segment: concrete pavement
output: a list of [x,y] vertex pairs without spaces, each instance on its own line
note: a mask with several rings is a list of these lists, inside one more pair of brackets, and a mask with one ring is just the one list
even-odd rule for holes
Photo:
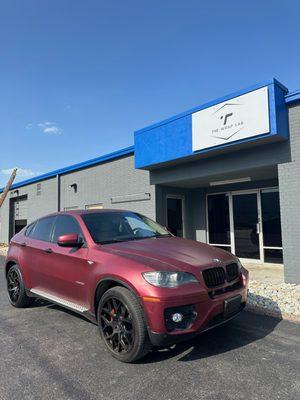
[[155,351],[136,364],[122,364],[111,357],[102,344],[96,326],[74,314],[61,308],[38,300],[34,307],[26,309],[16,309],[9,305],[6,293],[4,274],[0,273],[0,400],[48,399],[63,400],[67,399],[158,400],[212,399],[230,400],[283,399],[300,400],[300,324],[245,312],[229,323],[204,334],[193,340],[179,345],[173,348]]

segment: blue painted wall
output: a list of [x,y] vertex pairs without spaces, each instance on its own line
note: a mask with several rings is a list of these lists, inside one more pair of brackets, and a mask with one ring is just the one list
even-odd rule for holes
[[[285,140],[288,138],[288,121],[287,108],[285,102],[285,96],[288,91],[281,83],[274,79],[270,82],[267,82],[253,86],[244,90],[239,91],[215,100],[173,117],[135,132],[134,142],[135,146],[135,164],[136,168],[149,169],[158,165],[168,164],[177,160],[184,158],[191,158],[196,155],[203,154],[208,155],[212,150],[214,154],[227,148],[234,150],[236,145],[244,145],[252,143],[257,145],[266,141]],[[237,141],[214,147],[196,152],[192,151],[192,115],[193,113],[260,88],[268,85],[269,101],[270,129],[269,133],[242,140]]]

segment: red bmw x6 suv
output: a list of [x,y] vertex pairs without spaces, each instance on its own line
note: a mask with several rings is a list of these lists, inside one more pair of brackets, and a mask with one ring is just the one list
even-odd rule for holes
[[28,307],[35,297],[43,298],[77,312],[97,323],[105,345],[116,358],[124,362],[131,362],[145,356],[153,346],[162,346],[184,340],[224,322],[239,313],[246,304],[248,274],[236,257],[229,253],[202,243],[175,237],[160,225],[146,217],[134,212],[121,210],[94,210],[57,213],[38,219],[12,238],[5,264],[8,294],[11,304],[16,307]]

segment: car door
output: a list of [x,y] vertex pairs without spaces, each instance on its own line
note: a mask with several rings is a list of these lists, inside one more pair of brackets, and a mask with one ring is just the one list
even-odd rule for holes
[[49,272],[52,261],[50,255],[53,245],[50,240],[56,217],[54,216],[38,219],[26,233],[26,237],[24,245],[26,248],[26,267],[28,274],[30,285],[29,289],[41,289],[43,290],[48,287],[49,276]]
[[[49,264],[49,276],[47,282],[47,290],[63,300],[69,301],[81,307],[88,308],[88,294],[87,279],[90,267],[87,262],[88,250],[83,233],[78,222],[74,216],[68,215],[58,215],[55,221],[51,239],[51,247],[52,251],[48,258],[52,260]],[[83,239],[83,245],[78,248],[61,247],[57,243],[58,237],[66,234],[77,234]]]

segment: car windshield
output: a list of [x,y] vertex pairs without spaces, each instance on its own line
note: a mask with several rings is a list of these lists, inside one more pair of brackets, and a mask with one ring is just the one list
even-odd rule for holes
[[115,212],[91,213],[83,214],[82,218],[93,239],[97,243],[104,244],[149,238],[167,237],[172,236],[169,232],[157,223],[146,217],[137,213],[125,211],[117,211]]

